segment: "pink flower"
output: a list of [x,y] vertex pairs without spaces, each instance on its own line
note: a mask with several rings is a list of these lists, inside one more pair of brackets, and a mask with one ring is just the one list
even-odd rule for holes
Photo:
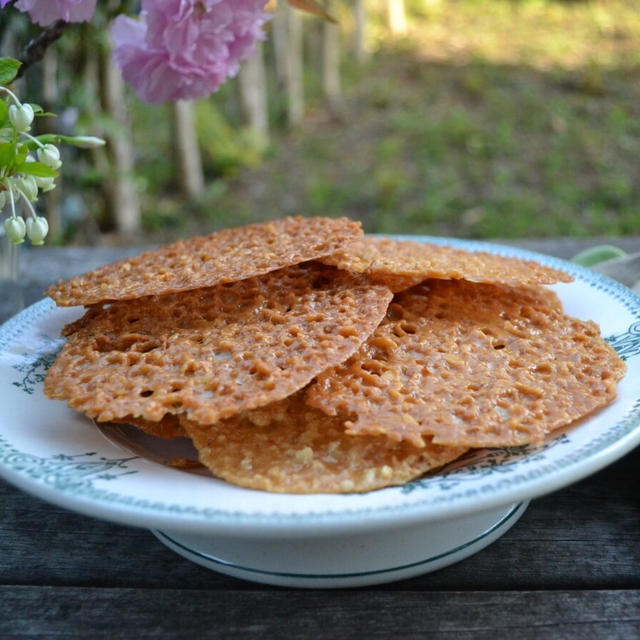
[[115,45],[114,58],[126,81],[134,87],[142,99],[151,103],[157,103],[202,97],[214,93],[224,81],[238,72],[240,62],[254,54],[256,41],[264,39],[263,25],[270,18],[263,10],[267,0],[142,0],[142,12],[139,21],[120,15],[112,25],[111,34]]
[[[94,14],[97,0],[18,0],[14,6],[22,12],[27,12],[32,20],[42,26],[47,26],[59,20],[63,20],[66,22],[81,22],[90,20]],[[8,0],[3,0],[2,5],[4,7]]]

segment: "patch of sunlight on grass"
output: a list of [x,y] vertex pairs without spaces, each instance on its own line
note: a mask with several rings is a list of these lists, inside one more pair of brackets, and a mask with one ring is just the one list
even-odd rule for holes
[[414,13],[408,38],[413,48],[425,57],[434,60],[454,60],[459,63],[478,58],[494,63],[518,65],[524,64],[542,70],[555,68],[578,69],[590,64],[602,67],[639,64],[640,58],[637,45],[640,34],[640,13],[637,2],[626,0],[613,0],[609,2],[589,2],[482,0],[455,3],[442,0],[413,4]]
[[[272,154],[260,164],[223,181],[229,188],[205,199],[202,216],[219,226],[294,214],[353,216],[370,232],[411,233],[468,237],[519,237],[640,233],[640,6],[632,0],[406,0],[411,16],[409,35],[392,40],[374,16],[371,31],[379,48],[369,63],[361,67],[351,66],[345,88],[345,111],[342,121],[316,120],[293,132],[273,131]],[[158,221],[172,222],[171,210],[157,211]]]

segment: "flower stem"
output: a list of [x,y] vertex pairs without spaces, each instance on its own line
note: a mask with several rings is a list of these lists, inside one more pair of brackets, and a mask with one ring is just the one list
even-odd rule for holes
[[11,184],[11,180],[6,179],[3,181],[9,193],[9,197],[11,208],[12,213],[12,217],[15,218],[16,217],[15,204],[13,189]]
[[22,103],[21,102],[13,92],[7,88],[3,86],[0,86],[0,91],[2,91],[8,94],[12,99],[15,102],[16,106],[20,107]]
[[44,144],[39,141],[38,139],[31,135],[25,132],[21,134],[30,140],[36,143],[39,147],[44,149]]
[[32,218],[36,219],[37,215],[33,206],[26,195],[23,190],[16,186],[16,189],[22,196],[27,209]]

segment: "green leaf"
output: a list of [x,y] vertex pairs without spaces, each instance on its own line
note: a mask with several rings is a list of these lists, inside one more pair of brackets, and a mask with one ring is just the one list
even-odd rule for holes
[[0,143],[0,169],[8,166],[14,161],[16,148],[14,143]]
[[572,262],[585,267],[591,267],[599,263],[614,259],[625,257],[627,254],[622,250],[614,246],[608,245],[601,245],[583,251],[572,258]]
[[0,58],[0,85],[6,85],[11,83],[15,78],[22,63],[12,58]]
[[[55,144],[60,142],[60,136],[56,134],[42,134],[35,137],[42,144]],[[37,143],[31,143],[37,147]]]
[[39,105],[34,103],[29,103],[32,108],[36,117],[57,117],[56,113],[46,112],[44,111],[43,107]]
[[22,143],[16,150],[14,158],[15,165],[20,165],[24,163],[28,154],[29,150],[28,145]]
[[22,173],[34,176],[34,177],[53,178],[57,177],[59,173],[53,169],[42,163],[38,162],[24,162],[15,166],[14,171],[17,173]]
[[105,140],[94,136],[75,136],[71,137],[67,136],[60,136],[61,141],[66,143],[80,148],[84,148],[88,149],[100,147],[106,144]]
[[[63,143],[86,149],[99,147],[105,145],[105,140],[92,136],[68,136],[57,134],[42,134],[36,138],[41,144],[58,144]],[[28,143],[31,150],[37,149],[37,144],[33,142]]]
[[5,121],[7,117],[8,111],[8,105],[4,100],[0,100],[0,128]]

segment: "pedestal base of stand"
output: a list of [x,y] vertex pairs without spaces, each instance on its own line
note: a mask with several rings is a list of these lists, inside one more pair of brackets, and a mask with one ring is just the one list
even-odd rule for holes
[[529,503],[521,503],[444,521],[428,522],[374,532],[350,534],[282,538],[230,537],[212,537],[160,531],[152,532],[165,545],[182,556],[207,568],[245,580],[282,586],[308,588],[333,588],[362,586],[390,582],[434,571],[469,557],[495,541],[513,526],[525,510]]

